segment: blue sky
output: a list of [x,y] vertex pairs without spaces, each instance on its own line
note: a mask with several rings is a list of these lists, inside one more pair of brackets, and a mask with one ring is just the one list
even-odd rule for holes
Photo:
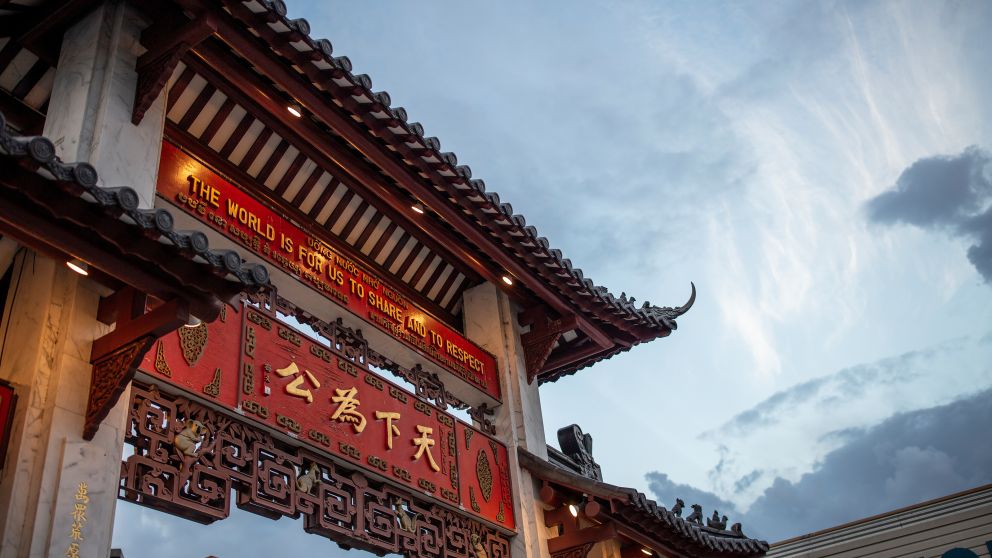
[[[557,428],[575,422],[595,436],[595,453],[608,482],[639,488],[670,506],[676,494],[744,520],[745,532],[777,540],[992,481],[992,453],[969,451],[968,419],[988,427],[992,380],[992,99],[992,4],[985,2],[500,2],[289,2],[289,16],[308,19],[314,37],[326,37],[394,101],[464,163],[599,284],[660,305],[680,305],[694,280],[700,292],[696,304],[671,337],[641,347],[541,389],[549,442]],[[123,504],[118,508],[120,542],[158,522]],[[301,533],[300,543],[319,550],[334,545]],[[815,508],[824,513],[784,514],[780,510]],[[867,486],[879,491],[873,499],[862,498]]]

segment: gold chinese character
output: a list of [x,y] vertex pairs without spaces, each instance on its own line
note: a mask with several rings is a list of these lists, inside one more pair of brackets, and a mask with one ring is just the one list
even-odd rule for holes
[[71,526],[70,537],[73,541],[82,541],[83,539],[81,532],[81,524],[77,522],[73,522]]
[[76,500],[82,502],[87,503],[89,502],[88,491],[88,486],[86,482],[81,482],[78,484],[77,491],[75,497]]
[[85,523],[87,519],[85,514],[86,510],[86,504],[82,503],[75,503],[74,506],[74,510],[72,514],[74,521],[80,523],[80,524]]
[[430,466],[435,471],[440,471],[440,468],[435,461],[430,450],[431,447],[435,445],[435,440],[429,437],[433,433],[433,428],[417,425],[417,430],[421,433],[420,437],[413,439],[412,443],[418,447],[417,453],[413,456],[413,460],[417,460],[426,452]]
[[393,436],[400,436],[400,430],[393,422],[394,420],[398,421],[401,417],[400,413],[392,412],[376,411],[376,419],[381,420],[385,419],[386,423],[387,447],[388,449],[392,449],[393,445]]
[[285,386],[285,391],[291,395],[305,398],[308,404],[313,402],[313,396],[310,389],[299,387],[304,383],[305,377],[312,384],[314,389],[319,389],[320,385],[318,380],[309,370],[305,370],[300,374],[299,367],[295,362],[291,362],[286,368],[276,369],[276,373],[281,377],[285,377],[298,374],[295,379]]
[[331,420],[353,423],[354,428],[357,433],[361,433],[364,429],[366,425],[366,419],[357,409],[361,402],[356,398],[357,392],[357,388],[353,387],[347,390],[335,388],[336,395],[330,399],[339,405],[337,409],[331,417]]
[[69,546],[65,553],[66,558],[80,558],[79,551],[79,547],[78,543],[72,542]]

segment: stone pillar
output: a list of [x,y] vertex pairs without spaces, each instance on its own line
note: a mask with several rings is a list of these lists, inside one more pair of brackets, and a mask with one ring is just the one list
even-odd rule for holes
[[[122,447],[127,393],[104,421],[92,442],[81,439],[91,374],[89,359],[92,340],[109,331],[95,319],[101,292],[96,284],[75,274],[62,263],[23,250],[15,259],[13,276],[0,329],[0,377],[12,382],[19,396],[10,446],[0,480],[0,555],[5,558],[64,557],[72,541],[79,545],[78,556],[104,557],[109,555]],[[164,93],[148,110],[140,126],[131,125],[140,32],[146,24],[125,0],[106,0],[77,21],[64,36],[43,134],[55,142],[59,156],[66,162],[87,161],[97,169],[102,186],[131,186],[139,193],[141,207],[152,208],[165,118]],[[72,535],[79,483],[86,483],[85,519],[75,541]]]
[[135,69],[138,56],[143,50],[139,43],[140,34],[146,24],[134,9],[122,0],[109,0],[101,4],[65,33],[43,133],[56,144],[58,156],[67,162],[89,162],[97,169],[101,185],[106,187],[129,186],[137,191],[143,208],[153,207],[165,116],[165,89],[148,110],[139,126],[134,126],[131,121],[137,78]]
[[[0,554],[6,558],[64,557],[71,542],[79,544],[79,556],[108,556],[110,548],[127,396],[109,415],[91,443],[81,438],[91,375],[89,360],[91,341],[109,330],[95,319],[100,296],[97,285],[69,270],[64,264],[24,250],[15,259],[7,303],[0,329],[0,377],[12,383],[19,397],[8,452],[0,482]],[[86,520],[81,523],[80,541],[74,541],[71,533],[77,490],[81,481],[87,484]]]
[[506,295],[490,282],[466,291],[463,301],[466,336],[495,355],[500,369],[500,378],[504,402],[496,411],[497,437],[507,445],[512,472],[516,522],[519,534],[512,540],[511,555],[515,558],[548,557],[547,543],[548,531],[545,527],[542,507],[538,500],[536,483],[528,472],[520,468],[516,448],[521,447],[547,460],[547,452],[538,384],[527,384],[524,353],[520,341],[520,327],[516,318],[517,310]]

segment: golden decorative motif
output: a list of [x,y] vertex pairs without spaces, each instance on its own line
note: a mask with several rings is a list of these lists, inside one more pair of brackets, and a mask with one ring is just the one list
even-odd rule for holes
[[469,486],[469,492],[471,508],[477,513],[481,513],[481,508],[477,501],[475,496],[474,487]]
[[313,487],[320,483],[320,480],[318,474],[318,468],[316,463],[312,463],[310,467],[305,474],[303,474],[297,477],[296,484],[298,490],[306,494],[311,494]]
[[[244,352],[246,356],[254,358],[256,338],[255,332],[255,328],[249,325],[246,329],[244,343]],[[249,314],[249,316],[254,316],[254,314]]]
[[466,450],[470,450],[471,439],[475,432],[473,430],[467,429],[465,431],[465,448]]
[[482,543],[481,537],[476,533],[472,533],[470,536],[470,541],[471,539],[473,549],[475,553],[475,558],[488,558],[488,553]]
[[391,501],[393,509],[401,530],[413,534],[417,533],[417,526],[418,520],[422,515],[412,510],[408,511],[404,507],[404,502],[398,498],[393,498]]
[[194,366],[202,356],[208,340],[208,328],[205,323],[201,323],[194,327],[180,327],[177,329],[183,356],[190,367]]
[[222,306],[219,316],[220,321],[222,322],[226,322],[227,314],[227,306],[225,305],[226,306]]
[[497,521],[501,523],[505,521],[505,510],[503,502],[499,502],[499,508],[498,513],[496,517]]
[[491,498],[493,485],[493,477],[488,458],[484,450],[480,449],[477,455],[476,466],[477,479],[482,492],[483,499],[488,502]]
[[155,371],[165,376],[170,377],[172,376],[172,371],[166,359],[162,341],[160,340],[157,344],[156,355],[154,363],[154,367]]
[[214,373],[213,380],[203,388],[203,392],[208,395],[214,397],[218,397],[220,393],[221,377],[222,373],[220,367],[216,368]]
[[253,365],[250,363],[244,363],[244,366],[242,376],[242,390],[245,395],[252,395],[254,388],[254,378]]

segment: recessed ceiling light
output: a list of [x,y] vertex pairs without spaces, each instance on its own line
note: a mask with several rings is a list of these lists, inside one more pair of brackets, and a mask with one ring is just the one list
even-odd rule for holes
[[300,118],[303,113],[302,109],[299,105],[294,103],[287,106],[287,110],[295,117]]
[[73,259],[66,262],[67,267],[68,267],[77,273],[84,276],[88,275],[88,265],[80,260],[78,259]]
[[504,283],[509,286],[513,286],[513,282],[512,278],[507,275],[503,275],[501,278]]
[[577,517],[579,512],[577,506],[573,504],[568,504],[568,509],[570,513],[573,517]]
[[650,550],[646,548],[641,548],[641,552],[649,556],[653,555],[653,552]]
[[189,315],[187,322],[184,325],[184,327],[193,328],[198,326],[202,324],[202,320],[197,317],[193,315]]
[[423,214],[425,213],[425,209],[423,205],[419,203],[414,204],[410,207],[413,211],[419,214]]

